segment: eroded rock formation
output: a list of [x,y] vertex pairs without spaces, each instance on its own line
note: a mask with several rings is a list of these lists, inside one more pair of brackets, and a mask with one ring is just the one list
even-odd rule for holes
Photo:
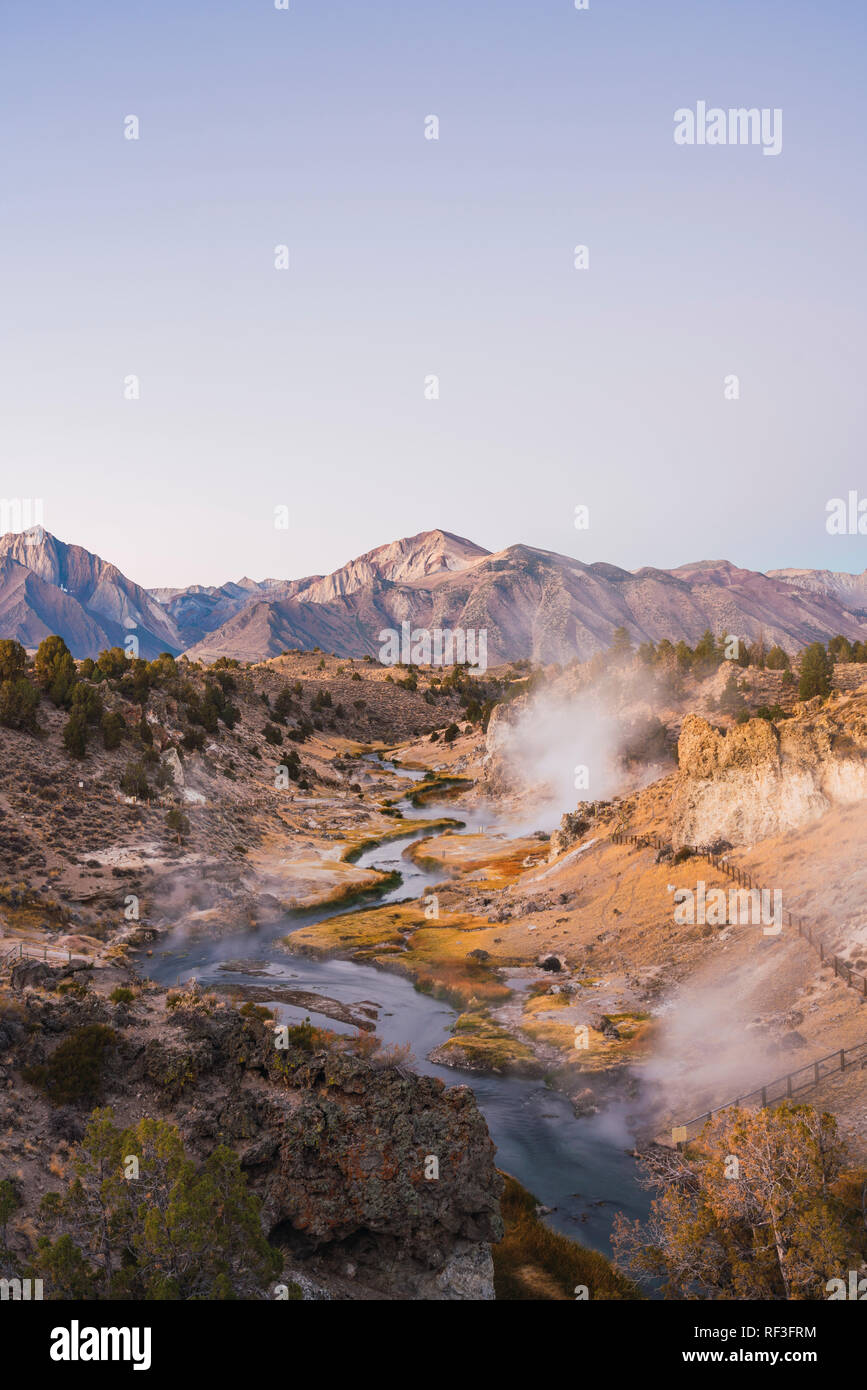
[[721,837],[740,845],[802,826],[822,815],[830,806],[850,804],[867,798],[867,695],[860,694],[823,705],[818,699],[797,707],[794,718],[776,723],[754,718],[723,733],[695,714],[684,717],[678,747],[680,773],[674,801],[674,846],[706,844]]

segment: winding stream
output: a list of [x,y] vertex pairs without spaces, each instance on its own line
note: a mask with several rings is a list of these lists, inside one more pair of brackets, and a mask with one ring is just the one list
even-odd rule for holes
[[[269,979],[284,987],[307,989],[346,1003],[373,1002],[380,1008],[376,1034],[389,1044],[410,1044],[418,1072],[440,1077],[447,1085],[470,1084],[497,1148],[497,1165],[512,1174],[552,1211],[546,1220],[565,1234],[608,1254],[614,1211],[621,1210],[630,1218],[647,1215],[648,1197],[637,1185],[626,1107],[613,1107],[596,1116],[577,1118],[567,1098],[536,1080],[463,1072],[429,1063],[428,1053],[447,1038],[458,1012],[448,1004],[418,992],[405,977],[346,959],[317,960],[288,955],[275,940],[272,927],[254,934],[248,932],[214,941],[191,941],[177,933],[154,947],[147,973],[164,985],[193,976],[203,985],[254,983],[266,987]],[[401,872],[403,883],[376,901],[383,903],[419,897],[443,877],[442,871],[431,873],[403,857],[404,849],[427,832],[418,831],[365,852],[356,862],[362,867]],[[492,824],[491,810],[429,804],[416,810],[406,800],[398,805],[407,820],[449,816],[460,819],[469,831]],[[269,1005],[281,1021],[300,1020],[309,1013],[313,1022],[339,1032],[355,1032],[352,1027],[276,1000]],[[334,905],[292,915],[281,934],[335,915]],[[380,765],[416,782],[425,775],[384,761]],[[227,971],[220,966],[228,961],[243,963],[244,970]],[[369,902],[346,912],[363,910]]]

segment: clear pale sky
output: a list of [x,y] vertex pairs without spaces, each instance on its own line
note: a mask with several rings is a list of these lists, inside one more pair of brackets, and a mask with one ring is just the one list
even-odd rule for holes
[[[47,529],[98,553],[147,586],[324,573],[376,544],[439,525],[495,550],[518,541],[631,568],[722,557],[759,569],[791,565],[863,570],[867,539],[826,534],[826,500],[867,486],[864,452],[865,275],[864,270],[867,6],[860,0],[596,0],[582,13],[568,0],[292,0],[286,13],[267,0],[5,1],[0,14],[0,413],[3,497],[42,497]],[[754,147],[676,147],[673,111],[699,102],[783,109],[783,153],[772,159]],[[573,269],[573,246],[590,246],[590,270]],[[290,246],[290,270],[274,270],[275,245]],[[574,530],[577,503],[590,506],[590,531]],[[124,400],[124,377],[140,377],[141,400]],[[738,374],[741,399],[724,400],[723,379]],[[440,400],[424,399],[425,375],[440,376]],[[289,530],[274,529],[274,507],[290,506]],[[424,139],[425,116],[440,118],[440,140]],[[125,116],[141,120],[140,140],[124,139]]]

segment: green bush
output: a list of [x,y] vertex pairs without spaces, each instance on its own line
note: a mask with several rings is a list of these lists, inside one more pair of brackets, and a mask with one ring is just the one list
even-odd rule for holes
[[24,1080],[38,1089],[57,1107],[97,1099],[100,1090],[106,1053],[117,1044],[118,1038],[114,1030],[103,1024],[88,1024],[76,1030],[56,1048],[46,1063],[25,1068],[22,1073]]
[[104,746],[106,750],[112,750],[118,747],[126,730],[126,725],[122,715],[116,711],[104,713],[101,723],[101,728]]
[[2,639],[0,643],[0,681],[14,680],[23,675],[26,668],[27,658],[25,648],[17,641],[13,639]]
[[190,823],[188,818],[180,808],[174,807],[167,812],[166,821],[166,827],[176,835],[178,844],[188,835],[190,828]]
[[144,766],[141,762],[132,762],[127,765],[120,779],[120,788],[125,795],[147,801],[153,797],[153,791],[149,784]]
[[776,645],[771,648],[766,659],[766,669],[783,671],[788,669],[790,665],[790,661],[786,652],[780,646]]
[[123,648],[118,645],[99,653],[97,661],[100,672],[108,679],[119,679],[127,673],[128,658]]
[[821,642],[816,642],[807,647],[802,657],[799,686],[799,699],[808,700],[816,696],[826,697],[831,689],[832,663]]
[[85,756],[87,743],[87,721],[85,715],[79,710],[73,710],[63,730],[62,736],[64,745],[70,756],[81,759]]
[[[44,1279],[54,1298],[180,1301],[259,1299],[282,1268],[282,1256],[264,1236],[261,1203],[249,1190],[237,1153],[219,1144],[200,1166],[188,1156],[178,1128],[147,1116],[125,1131],[115,1127],[112,1110],[95,1110],[73,1157],[75,1178],[63,1193],[49,1193],[40,1205],[39,1220],[57,1236],[53,1241],[44,1233],[39,1240],[33,1271]],[[127,1178],[124,1167],[133,1154],[139,1161],[140,1176]]]
[[0,726],[36,733],[38,728],[36,713],[39,702],[39,692],[24,676],[4,680],[0,686]]
[[96,686],[80,680],[73,689],[70,708],[73,714],[79,713],[88,723],[94,722],[102,717],[103,711],[103,702]]
[[47,691],[53,703],[58,706],[68,704],[77,679],[74,660],[63,639],[55,634],[42,640],[34,658],[34,674],[37,684]]

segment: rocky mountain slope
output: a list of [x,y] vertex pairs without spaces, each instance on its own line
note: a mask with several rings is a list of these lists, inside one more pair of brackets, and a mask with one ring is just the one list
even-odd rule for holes
[[92,655],[134,633],[143,656],[187,650],[193,658],[210,662],[222,656],[243,660],[262,660],[288,649],[320,649],[348,656],[378,655],[382,629],[399,630],[405,621],[418,628],[486,630],[488,664],[527,659],[542,662],[584,660],[609,645],[615,628],[625,626],[636,642],[662,639],[696,641],[706,628],[795,650],[840,633],[855,641],[865,636],[864,595],[857,576],[831,576],[832,582],[804,570],[765,575],[721,561],[704,561],[671,570],[644,568],[634,573],[606,563],[589,563],[520,544],[494,554],[451,533],[436,529],[378,547],[328,575],[294,579],[243,580],[218,586],[145,591],[103,560],[42,531],[5,536],[0,543],[0,636],[15,637],[31,646],[49,632],[59,632],[76,656]]
[[769,570],[769,577],[781,580],[797,588],[827,597],[841,604],[862,620],[867,620],[867,568],[860,574],[823,570],[791,569]]
[[625,626],[636,641],[663,639],[696,641],[707,627],[755,640],[761,630],[769,644],[778,644],[791,651],[840,632],[854,640],[864,636],[864,625],[836,600],[724,562],[705,562],[671,571],[644,569],[634,573],[601,563],[591,564],[525,546],[514,546],[496,554],[483,555],[457,572],[447,570],[397,582],[378,576],[360,587],[318,600],[334,591],[323,582],[297,597],[256,601],[199,642],[189,654],[208,661],[222,655],[246,659],[287,646],[316,646],[357,655],[377,653],[382,628],[398,629],[405,620],[418,628],[460,628],[487,631],[488,662],[495,663],[524,658],[542,662],[584,660],[609,645],[616,626]]
[[181,639],[173,619],[149,593],[125,577],[118,568],[76,545],[65,544],[40,527],[23,533],[11,533],[0,538],[0,635],[33,647],[49,634],[61,634],[75,657],[96,656],[99,650],[122,644],[130,632],[137,637],[141,657],[153,658],[166,649],[176,655],[181,649]]

